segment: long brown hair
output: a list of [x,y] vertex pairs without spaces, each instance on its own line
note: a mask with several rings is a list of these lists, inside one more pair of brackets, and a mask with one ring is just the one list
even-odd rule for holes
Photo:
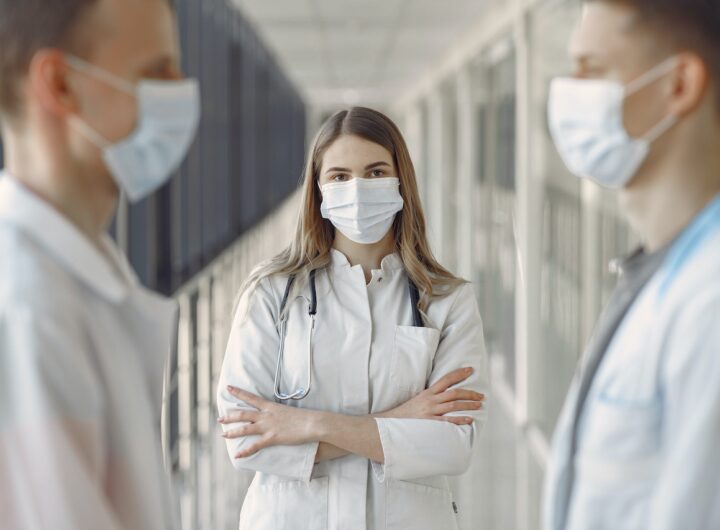
[[275,275],[289,276],[294,274],[298,278],[292,290],[296,291],[306,282],[310,271],[326,267],[331,261],[330,252],[334,242],[335,230],[330,221],[322,217],[320,208],[322,200],[318,184],[324,155],[330,146],[342,135],[354,135],[384,147],[392,154],[400,183],[400,192],[404,201],[403,210],[397,214],[393,227],[395,238],[395,249],[399,254],[407,273],[420,291],[419,310],[425,314],[431,298],[449,295],[454,288],[466,282],[455,276],[437,262],[430,249],[426,234],[426,224],[419,195],[414,167],[405,142],[398,128],[389,118],[377,111],[362,107],[355,107],[336,113],[324,123],[314,140],[307,159],[302,187],[301,205],[294,239],[284,251],[261,265],[253,272],[240,289],[240,297],[246,292],[251,292],[262,279]]

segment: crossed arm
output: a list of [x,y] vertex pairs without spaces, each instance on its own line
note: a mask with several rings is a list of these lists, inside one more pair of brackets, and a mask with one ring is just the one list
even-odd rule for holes
[[298,445],[313,442],[319,442],[315,463],[352,454],[361,456],[381,464],[386,461],[376,418],[416,419],[442,421],[460,425],[471,425],[474,419],[469,416],[444,416],[449,413],[463,411],[476,411],[482,408],[485,396],[477,392],[452,387],[462,382],[472,375],[472,367],[453,371],[410,400],[396,408],[380,414],[363,416],[355,416],[297,408],[269,401],[249,392],[233,387],[227,387],[231,394],[254,409],[231,413],[218,420],[223,425],[239,424],[237,428],[228,429],[222,435],[227,439],[256,436],[257,440],[234,455],[236,459],[247,458],[268,447],[277,446]]
[[274,325],[277,299],[267,285],[260,284],[252,296],[247,296],[241,304],[249,310],[238,312],[229,340],[218,391],[218,406],[230,456],[236,468],[309,481],[316,462],[353,454],[369,459],[379,482],[387,479],[406,480],[438,475],[454,475],[463,473],[469,465],[475,439],[484,422],[483,393],[488,386],[482,323],[472,288],[468,285],[458,290],[443,327],[426,389],[399,407],[377,415],[351,416],[288,406],[263,399],[273,395],[273,377],[279,338]]

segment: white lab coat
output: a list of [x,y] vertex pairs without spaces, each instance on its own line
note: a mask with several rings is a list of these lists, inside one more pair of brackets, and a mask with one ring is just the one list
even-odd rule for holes
[[[579,423],[575,486],[568,508],[567,530],[707,530],[720,528],[720,332],[720,202],[719,198],[685,233],[672,248],[663,265],[642,291],[619,328],[594,379]],[[557,428],[546,488],[544,529],[562,530],[558,515],[566,508],[560,491],[569,471],[561,464],[567,460],[573,411],[578,392],[577,381],[571,389]]]
[[159,428],[163,368],[175,329],[176,305],[141,288],[110,238],[103,241],[105,253],[98,250],[59,213],[9,177],[0,177],[0,528],[16,530],[153,530],[177,528],[176,513],[162,459]]
[[[289,405],[354,415],[383,412],[403,403],[454,369],[472,365],[476,371],[462,387],[487,393],[486,357],[480,317],[471,285],[461,286],[447,297],[433,301],[429,309],[430,327],[412,328],[412,315],[407,276],[397,254],[386,257],[367,286],[361,266],[351,267],[344,254],[332,250],[332,265],[317,274],[318,309],[314,343],[314,378],[309,397]],[[450,530],[458,526],[446,475],[459,475],[468,469],[475,441],[485,418],[484,410],[470,414],[478,420],[471,426],[456,426],[443,421],[408,419],[377,419],[385,458],[384,466],[354,455],[314,465],[318,443],[270,447],[249,458],[233,459],[240,448],[253,441],[253,437],[228,441],[228,451],[236,468],[257,471],[241,511],[241,530],[285,530],[303,528],[310,530],[355,530],[376,529]],[[272,400],[275,365],[279,343],[276,321],[287,278],[276,277],[263,281],[251,298],[246,296],[243,304],[251,304],[244,320],[242,307],[235,318],[217,391],[220,415],[247,407],[228,394],[226,385],[234,385]],[[297,298],[290,306],[281,390],[290,391],[305,385],[309,323],[306,300]],[[306,285],[301,294],[309,296]]]

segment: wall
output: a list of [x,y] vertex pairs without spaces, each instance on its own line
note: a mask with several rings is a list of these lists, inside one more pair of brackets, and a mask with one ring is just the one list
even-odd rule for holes
[[[580,13],[581,3],[573,0],[516,0],[493,4],[474,32],[448,54],[445,61],[395,104],[394,113],[400,120],[415,158],[435,251],[441,260],[475,283],[493,369],[493,397],[489,406],[500,408],[515,420],[519,436],[527,440],[532,450],[532,461],[519,466],[518,473],[541,473],[546,467],[551,436],[575,367],[601,308],[616,282],[607,265],[612,258],[627,254],[636,240],[620,217],[611,195],[570,175],[559,159],[548,132],[546,109],[549,82],[555,76],[571,74],[572,65],[567,56],[568,41]],[[518,529],[536,527],[537,521],[526,514],[537,513],[539,493],[520,490],[516,491]],[[462,495],[473,498],[473,476],[459,479],[456,486]],[[465,520],[464,528],[473,528],[473,522]]]
[[202,88],[203,115],[198,137],[178,175],[170,184],[149,199],[135,206],[121,205],[117,225],[118,238],[127,249],[132,263],[145,284],[166,293],[172,293],[209,263],[242,234],[262,220],[296,189],[302,172],[306,130],[305,105],[298,92],[278,66],[247,21],[224,0],[176,0],[183,54],[183,69],[187,75],[199,78]]

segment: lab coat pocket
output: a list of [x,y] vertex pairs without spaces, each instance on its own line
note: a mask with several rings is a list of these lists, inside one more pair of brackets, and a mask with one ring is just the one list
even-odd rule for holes
[[397,326],[391,363],[392,380],[401,394],[401,399],[406,400],[412,398],[425,389],[432,370],[433,360],[440,341],[440,330],[422,327],[404,326]]
[[660,402],[651,401],[643,403],[632,403],[612,400],[602,395],[590,403],[591,408],[583,452],[594,457],[607,457],[611,459],[636,461],[657,454],[660,450],[662,411]]
[[568,528],[588,528],[585,523],[594,519],[598,524],[591,528],[616,528],[620,530],[632,530],[647,527],[648,498],[661,467],[661,424],[662,412],[660,402],[635,403],[611,401],[601,397],[592,401],[582,448],[576,459],[577,486],[573,511]]
[[458,528],[453,508],[451,493],[447,490],[413,482],[397,480],[389,480],[387,487],[386,530],[406,530],[411,528],[415,530],[453,530]]
[[295,530],[301,526],[310,530],[327,530],[329,477],[317,477],[308,482],[294,480],[274,482],[266,484],[252,484],[242,508],[240,530]]

